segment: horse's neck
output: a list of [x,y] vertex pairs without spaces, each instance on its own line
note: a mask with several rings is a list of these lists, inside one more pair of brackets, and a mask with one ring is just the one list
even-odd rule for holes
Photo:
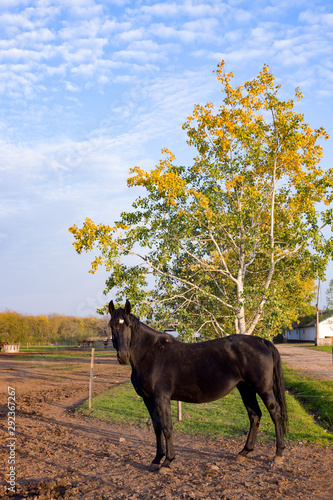
[[150,349],[156,342],[158,333],[150,327],[140,321],[134,331],[132,331],[131,348],[131,356],[133,363],[144,357]]

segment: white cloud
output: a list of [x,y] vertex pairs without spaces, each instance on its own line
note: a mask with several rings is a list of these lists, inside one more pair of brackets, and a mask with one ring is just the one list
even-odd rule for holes
[[80,91],[79,87],[78,87],[74,85],[70,82],[65,82],[66,86],[66,90],[70,91],[71,92],[78,92]]
[[182,5],[175,3],[170,3],[167,2],[163,3],[157,3],[153,5],[141,7],[141,12],[157,17],[174,17],[180,13],[182,9]]
[[251,37],[249,41],[251,44],[266,45],[270,44],[272,39],[274,38],[274,31],[272,30],[272,26],[270,23],[268,27],[264,26],[259,26],[251,30]]
[[78,64],[80,65],[74,67],[70,70],[73,75],[84,76],[82,77],[88,78],[93,77],[95,73],[98,68],[96,64],[90,63],[92,64],[87,63],[85,64]]
[[106,84],[110,82],[108,81],[110,81],[108,77],[104,75],[102,75],[98,78],[98,82],[102,84]]
[[0,5],[0,9],[5,9],[17,7],[20,5],[25,6],[29,3],[29,0],[1,0]]
[[59,39],[67,40],[71,40],[76,41],[74,40],[85,38],[83,39],[88,39],[92,38],[97,37],[99,32],[101,28],[101,22],[99,18],[92,18],[94,19],[84,20],[78,23],[70,24],[59,30],[58,35]]
[[226,42],[229,43],[235,44],[236,43],[242,43],[244,35],[244,31],[239,29],[235,30],[232,30],[222,34]]
[[119,32],[125,32],[131,29],[132,27],[132,23],[128,21],[122,22],[115,19],[110,19],[106,18],[101,20],[102,24],[101,25],[101,33],[111,34]]
[[42,59],[43,59],[43,54],[40,52],[31,50],[19,49],[15,48],[11,48],[5,51],[3,50],[0,51],[0,60],[11,60],[15,61],[22,60],[27,60],[32,61],[30,60],[38,61]]
[[289,49],[285,49],[285,50],[280,51],[278,58],[280,62],[283,66],[290,67],[297,66],[305,64],[307,60],[307,56],[305,53],[301,54],[297,53],[293,50]]
[[302,12],[299,15],[299,20],[302,22],[307,23],[312,26],[316,24],[321,24],[329,26],[333,26],[333,13],[325,13],[322,11],[307,10]]
[[133,29],[126,31],[123,32],[118,35],[118,39],[125,42],[131,42],[135,40],[141,40],[145,35],[145,31],[142,27],[137,29]]
[[144,51],[127,49],[128,50],[124,50],[120,51],[114,53],[114,57],[119,60],[124,61],[132,61],[143,63],[155,62],[159,60],[161,56],[157,53],[153,53]]
[[329,13],[331,14],[327,14],[323,15],[322,22],[323,20],[323,24],[325,24],[329,26],[333,26],[333,13]]
[[141,40],[132,42],[128,47],[130,49],[138,50],[153,51],[159,50],[159,46],[155,41],[144,39],[146,40]]
[[103,4],[98,4],[93,0],[60,0],[60,5],[66,8],[69,8],[72,14],[77,18],[90,18],[94,16],[97,16],[101,14],[103,10]]
[[210,5],[207,3],[202,3],[194,4],[188,1],[184,1],[183,3],[169,2],[157,3],[153,5],[145,5],[140,8],[140,12],[156,17],[169,18],[179,18],[182,14],[193,18],[212,16],[221,16],[229,8],[225,3],[219,2],[215,5]]
[[2,25],[5,29],[14,27],[33,30],[35,26],[34,22],[29,19],[27,15],[23,14],[14,14],[6,12],[0,15],[0,25]]
[[[250,22],[253,18],[253,13],[250,12],[246,10],[240,9],[233,9],[231,12],[233,17],[235,21],[242,23],[245,23]],[[232,17],[229,14],[228,18]]]
[[[36,71],[37,80],[41,82],[47,77],[55,78],[62,76],[73,74],[73,68],[77,68],[77,74],[90,78],[94,75],[87,66],[93,64],[95,71],[99,66],[96,61],[103,60],[105,53],[105,48],[109,43],[108,39],[99,35],[101,23],[99,19],[89,16],[96,3],[92,1],[82,2],[66,1],[62,2],[62,8],[70,8],[72,12],[82,8],[88,8],[85,18],[76,18],[72,25],[66,21],[61,22],[58,32],[54,26],[54,16],[60,16],[61,10],[49,4],[39,3],[37,7],[24,9],[21,13],[4,12],[0,16],[0,27],[2,22],[10,37],[0,41],[0,61],[14,63],[15,68],[9,67],[6,77],[6,83],[2,81],[0,88],[3,92],[14,87],[19,92],[17,84],[20,75],[21,81],[31,80],[30,76],[25,74],[25,71]],[[32,97],[41,90],[41,86],[36,86],[35,89],[23,85],[21,90],[23,95]],[[14,62],[21,63],[22,74],[18,75],[14,74],[19,65]],[[102,11],[98,5],[97,13]],[[97,73],[96,80],[102,75]],[[62,28],[61,24],[68,24]]]
[[[0,68],[0,92],[7,93],[9,98],[18,99],[23,95],[25,98],[29,99],[33,98],[36,92],[39,88],[37,84],[38,80],[38,76],[32,70],[33,66],[27,67],[27,65],[15,65],[14,70],[8,65],[2,65]],[[25,68],[23,72],[20,71],[21,68]]]
[[219,16],[225,12],[228,8],[226,4],[221,2],[214,6],[207,3],[200,3],[196,5],[193,5],[192,2],[185,2],[184,7],[184,12],[189,15],[193,17],[204,17],[214,15]]
[[120,67],[121,63],[116,61],[110,61],[102,59],[94,59],[93,56],[90,60],[89,58],[83,63],[78,65],[74,65],[70,70],[71,75],[74,75],[78,77],[83,77],[87,80],[92,79],[96,81],[100,82],[100,78],[110,78],[112,70],[116,69]]
[[228,63],[228,67],[234,63],[241,63],[239,62],[245,63],[252,60],[264,61],[267,57],[267,53],[264,49],[258,48],[242,48],[242,49],[223,52],[211,52],[207,53],[207,57],[214,61],[218,62],[224,60]]
[[134,41],[127,46],[125,50],[118,51],[113,54],[114,59],[124,61],[134,61],[138,63],[146,64],[152,62],[159,62],[160,65],[163,61],[167,61],[171,54],[178,50],[177,44],[158,44],[157,42],[150,39],[149,40],[145,39],[146,40],[138,40]]
[[175,28],[168,26],[162,23],[157,23],[155,24],[151,24],[150,27],[150,33],[158,37],[163,38],[170,38],[172,39],[176,37],[177,31]]
[[94,50],[91,48],[78,48],[73,51],[71,47],[67,46],[63,46],[58,48],[59,53],[61,53],[65,61],[69,62],[73,66],[80,64],[84,61],[91,61],[95,56]]
[[[81,1],[77,0],[63,0],[55,4],[51,1],[46,4],[37,4],[35,8],[24,9],[19,14],[3,13],[3,20],[18,31],[11,38],[0,43],[0,56],[2,60],[21,63],[23,71],[26,64],[38,74],[39,85],[34,88],[22,86],[22,95],[37,96],[44,84],[46,78],[52,78],[55,82],[54,88],[58,87],[57,78],[65,78],[67,82],[73,77],[82,77],[83,81],[73,81],[72,86],[86,88],[99,83],[104,79],[111,80],[110,67],[116,68],[120,64],[131,63],[128,67],[132,73],[141,67],[145,70],[148,63],[153,63],[165,67],[169,60],[181,54],[180,43],[186,43],[217,41],[218,20],[214,17],[198,19],[198,16],[211,15],[216,11],[216,5],[197,4],[193,6],[190,1],[180,5],[174,2],[144,6],[140,9],[127,9],[122,17],[115,18],[100,9],[100,5],[92,0]],[[138,16],[138,12],[145,13],[150,11],[156,14],[168,10],[168,15],[176,12],[181,15],[175,26],[147,23],[147,18]],[[8,81],[7,85],[2,84],[0,88],[4,92],[13,85],[18,93],[17,81],[15,77],[12,82]],[[113,81],[126,80],[126,75],[114,75]],[[163,39],[172,43],[160,45],[157,39]],[[63,12],[70,12],[69,18],[62,18]],[[47,15],[42,17],[43,8]],[[82,15],[86,8],[86,16]],[[9,72],[8,79],[12,76]]]
[[9,197],[7,196],[2,198],[0,202],[0,218],[4,219],[22,213],[28,214],[32,208],[32,204],[30,200],[23,201],[17,198],[17,193],[13,193],[13,196]]
[[160,38],[178,42],[180,41],[186,43],[190,43],[194,41],[198,37],[199,39],[200,35],[193,31],[185,29],[180,29],[172,27],[160,23],[151,26],[150,31],[151,33]]
[[40,28],[36,30],[26,31],[20,34],[16,38],[15,43],[22,46],[39,47],[45,42],[49,42],[55,38],[55,35],[49,29],[44,27],[45,28]]
[[183,28],[192,31],[205,31],[207,32],[215,30],[218,27],[219,23],[218,19],[214,18],[202,18],[199,20],[187,22],[183,24]]

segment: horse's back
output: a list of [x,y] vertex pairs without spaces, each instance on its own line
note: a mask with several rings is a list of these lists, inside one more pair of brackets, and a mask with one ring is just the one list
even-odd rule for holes
[[235,334],[219,339],[213,340],[213,349],[216,353],[216,356],[222,365],[226,363],[230,369],[235,369],[243,381],[255,382],[266,374],[273,374],[274,358],[273,353],[276,349],[274,345],[268,340],[258,337],[249,335]]
[[[274,345],[265,339],[248,335],[235,334],[229,336],[212,340],[188,344],[177,341],[173,346],[173,350],[179,352],[183,357],[184,355],[203,362],[207,358],[208,361],[217,360],[220,362],[225,362],[230,363],[238,361],[246,361],[251,363],[255,362],[253,355],[261,357],[267,357],[271,358],[272,349],[275,349]],[[174,354],[178,357],[176,353]]]

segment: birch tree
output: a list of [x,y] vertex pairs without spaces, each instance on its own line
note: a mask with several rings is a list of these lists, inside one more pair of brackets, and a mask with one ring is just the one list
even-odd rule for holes
[[332,224],[332,169],[321,168],[322,148],[318,141],[329,137],[323,128],[312,130],[302,115],[294,110],[295,102],[302,100],[301,90],[297,88],[293,99],[283,100],[279,98],[280,87],[266,65],[256,78],[241,85],[232,85],[233,73],[225,73],[223,61],[217,68],[216,76],[221,85],[223,96],[218,110],[212,103],[196,106],[182,127],[187,133],[189,146],[196,148],[196,154],[190,166],[177,165],[175,156],[168,148],[162,150],[163,157],[152,170],[146,171],[137,166],[131,169],[127,185],[145,188],[144,195],[135,200],[130,211],[121,214],[121,219],[112,225],[96,224],[87,217],[81,229],[74,225],[69,229],[75,238],[74,245],[78,253],[96,248],[100,252],[92,263],[92,273],[103,263],[110,272],[105,292],[113,290],[119,303],[130,297],[138,313],[166,324],[173,317],[188,332],[199,331],[207,338],[234,333],[271,335],[296,318],[302,307],[312,300],[315,277],[323,277],[328,260],[332,254],[332,238],[323,236],[322,228]]

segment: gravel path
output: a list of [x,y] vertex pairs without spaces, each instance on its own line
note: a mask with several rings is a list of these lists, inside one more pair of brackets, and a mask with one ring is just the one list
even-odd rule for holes
[[333,358],[332,354],[304,347],[295,346],[292,344],[277,344],[276,346],[280,353],[282,360],[286,363],[288,367],[295,369],[306,375],[316,378],[327,380],[333,380]]

